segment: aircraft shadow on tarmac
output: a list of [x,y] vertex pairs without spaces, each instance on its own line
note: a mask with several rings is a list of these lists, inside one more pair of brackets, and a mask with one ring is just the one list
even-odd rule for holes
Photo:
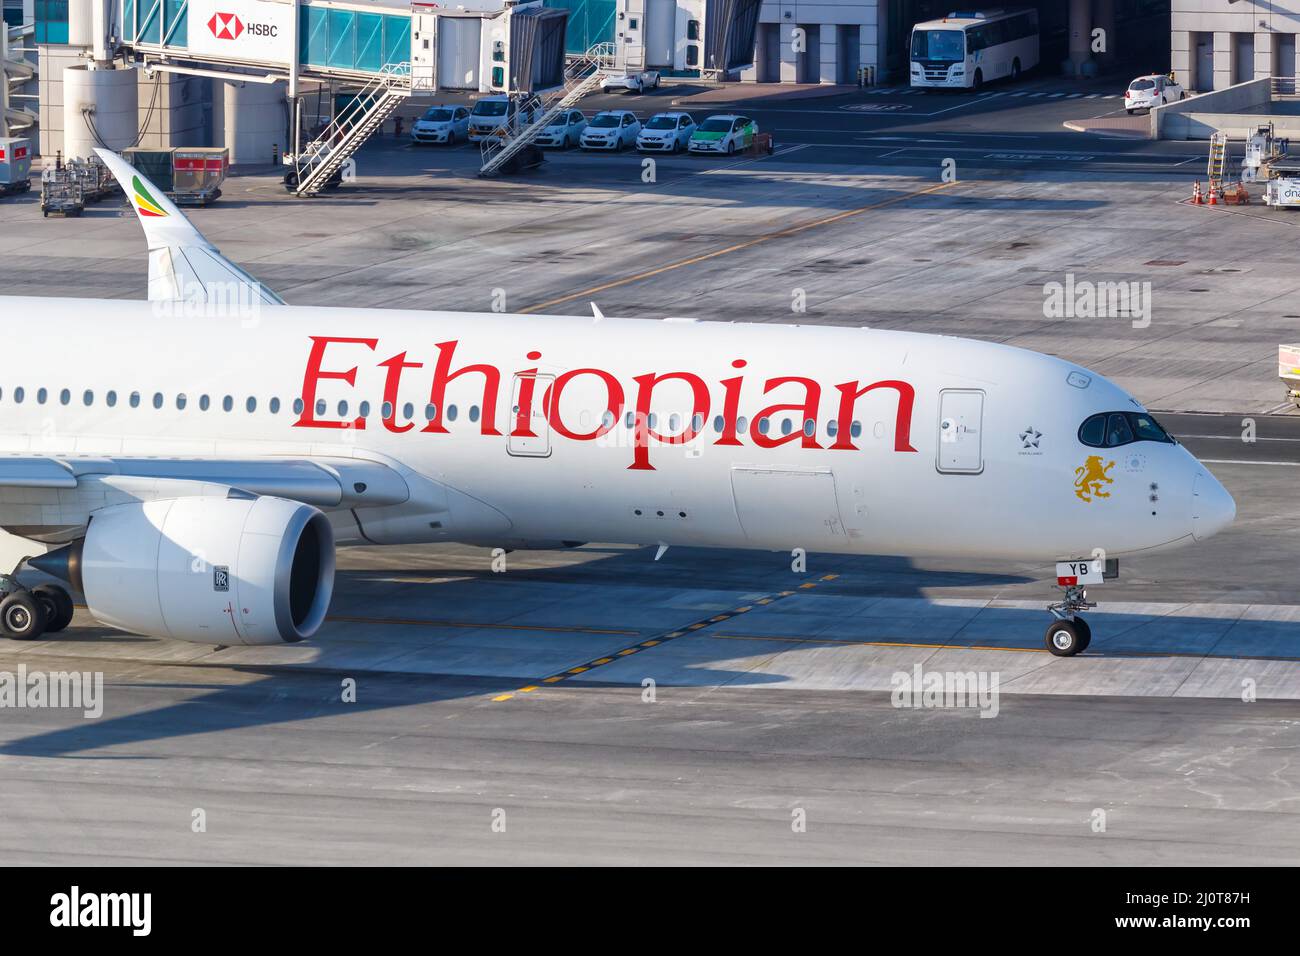
[[[593,610],[612,629],[626,623],[614,609],[636,589],[652,611],[657,595],[678,591],[688,602],[696,591],[704,595],[699,607],[679,610],[680,626],[630,629],[613,641],[630,645],[684,629],[689,619],[708,620],[723,606],[751,598],[780,594],[819,576],[798,577],[790,572],[788,556],[677,547],[658,563],[652,560],[653,549],[592,549],[594,560],[558,566],[521,569],[504,575],[439,566],[339,572],[335,615],[368,608],[370,614],[425,614],[434,623],[464,626],[472,622],[457,602],[480,609],[494,604],[499,612],[480,625],[510,621],[515,603],[507,593],[490,598],[492,590],[552,591],[549,600],[568,618],[581,611],[581,595],[598,596],[607,588],[620,592]],[[521,677],[401,671],[399,662],[386,670],[347,664],[346,656],[355,661],[356,645],[340,656],[340,646],[325,639],[318,660],[304,666],[222,665],[218,656],[200,663],[249,676],[249,680],[221,684],[148,682],[162,691],[196,689],[202,692],[182,702],[138,713],[111,717],[113,678],[106,680],[107,716],[87,721],[77,712],[71,725],[22,737],[0,747],[0,755],[129,759],[90,753],[104,747],[344,715],[359,715],[373,710],[459,700],[476,703],[531,682]],[[823,576],[834,573],[835,596],[848,601],[901,600],[925,604],[924,588],[971,586],[994,587],[1029,582],[1031,578],[978,571],[922,571],[907,559],[809,555],[809,561]],[[677,676],[682,662],[662,674],[652,655],[639,657],[637,666],[663,686],[779,685],[788,677],[710,666],[711,658],[729,659],[754,653],[750,643],[761,641],[764,654],[786,645],[757,614],[743,621],[752,638],[719,638],[717,655],[698,653],[709,632],[694,633],[687,676]],[[132,645],[157,643],[152,639],[113,631],[74,627],[58,637],[60,644],[85,643],[90,658],[44,657],[27,659],[28,670],[94,669],[94,644]],[[804,646],[811,648],[858,643],[870,638],[869,626],[815,615],[815,630],[857,628],[857,640],[833,638]],[[528,658],[527,643],[553,641],[543,624],[512,639],[520,657]],[[781,613],[779,631],[800,633],[802,613]],[[358,681],[357,701],[342,703],[341,681],[351,676]],[[612,676],[596,684],[629,686]],[[547,616],[525,612],[522,620],[548,620]],[[421,622],[406,620],[405,624],[416,637]],[[130,658],[128,672],[143,667]],[[641,693],[639,678],[628,691]],[[1036,633],[1046,618],[1039,610]],[[411,599],[414,588],[420,588],[418,603]]]
[[[873,670],[876,690],[884,676],[943,653],[946,667],[995,667],[1008,679],[1038,671],[1048,662],[1040,642],[1048,616],[1038,602],[999,602],[991,598],[1021,584],[1036,588],[1035,577],[984,570],[927,570],[906,559],[810,555],[808,575],[792,575],[788,555],[677,548],[655,563],[651,550],[590,547],[567,553],[577,560],[494,574],[466,555],[416,556],[402,567],[341,571],[332,631],[321,635],[319,656],[300,665],[222,664],[219,653],[199,663],[221,669],[218,682],[148,682],[162,692],[200,690],[190,699],[138,713],[112,717],[112,676],[105,692],[109,715],[18,738],[0,748],[4,755],[101,758],[92,752],[111,746],[348,715],[356,717],[387,708],[456,701],[475,707],[560,674],[569,692],[591,686],[620,687],[639,696],[643,677],[652,677],[660,687],[853,687],[835,680]],[[1086,656],[1117,659],[1230,658],[1295,661],[1295,623],[1287,617],[1245,619],[1243,607],[1224,607],[1221,617],[1204,606],[1138,604],[1093,614],[1094,640]],[[65,637],[72,642],[149,643],[144,637],[74,628]],[[385,657],[353,629],[363,613],[382,626]],[[93,668],[94,661],[42,656],[28,668]],[[615,659],[572,681],[568,670],[606,658]],[[342,703],[341,681],[357,679],[357,701]],[[616,647],[641,647],[646,651],[618,660]],[[991,663],[986,654],[1005,650],[1037,652],[1000,655]],[[128,675],[144,667],[134,658],[126,662]],[[938,598],[926,595],[948,588],[963,589]],[[728,665],[741,659],[756,662],[741,670]],[[1113,670],[1093,680],[1123,680]],[[1175,685],[1187,676],[1175,668]]]

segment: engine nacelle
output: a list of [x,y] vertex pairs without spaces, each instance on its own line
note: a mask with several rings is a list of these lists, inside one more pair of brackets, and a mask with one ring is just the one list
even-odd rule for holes
[[227,497],[197,496],[118,505],[94,513],[79,551],[69,561],[72,584],[84,593],[89,611],[102,623],[128,631],[198,643],[255,645],[298,641],[312,636],[323,622],[332,595],[335,561],[333,533],[325,514],[310,506],[275,497],[256,497],[233,492]]

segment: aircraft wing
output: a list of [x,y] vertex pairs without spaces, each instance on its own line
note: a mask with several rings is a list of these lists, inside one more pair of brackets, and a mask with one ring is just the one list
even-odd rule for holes
[[229,309],[233,315],[238,307],[247,308],[253,304],[285,304],[279,296],[221,254],[191,223],[162,191],[117,154],[99,147],[94,151],[114,175],[131,203],[146,236],[149,250],[149,301],[204,303]]
[[93,511],[119,503],[206,494],[224,496],[232,492],[284,498],[328,510],[403,504],[412,497],[406,478],[384,463],[358,458],[169,458],[0,456],[0,528],[20,537],[56,542],[80,533]]

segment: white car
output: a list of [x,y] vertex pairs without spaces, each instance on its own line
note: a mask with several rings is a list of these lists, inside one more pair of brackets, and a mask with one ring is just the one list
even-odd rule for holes
[[442,143],[453,144],[458,141],[468,140],[470,111],[465,106],[437,105],[430,108],[418,119],[413,123],[410,133],[412,140],[417,143]]
[[634,145],[642,126],[634,113],[624,110],[611,110],[597,113],[584,130],[580,138],[580,147],[585,150],[601,150],[618,151],[626,147]]
[[567,148],[578,144],[588,124],[585,114],[575,109],[562,112],[537,137],[535,142],[540,146]]
[[606,76],[601,83],[602,92],[608,93],[617,90],[623,90],[640,94],[646,90],[658,88],[660,84],[660,72],[652,70],[647,70],[628,74]]
[[637,151],[650,152],[677,152],[686,148],[696,127],[694,120],[688,113],[668,112],[654,115],[644,124],[636,141]]
[[1130,115],[1138,109],[1147,109],[1183,99],[1187,95],[1182,87],[1167,75],[1151,74],[1134,79],[1125,92],[1124,97],[1126,110]]

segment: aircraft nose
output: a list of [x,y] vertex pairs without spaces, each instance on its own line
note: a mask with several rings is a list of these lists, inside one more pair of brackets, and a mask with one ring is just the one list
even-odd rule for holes
[[1196,477],[1193,487],[1193,512],[1192,529],[1194,538],[1199,541],[1210,537],[1225,528],[1234,520],[1236,513],[1235,501],[1219,481],[1207,472],[1201,472]]

